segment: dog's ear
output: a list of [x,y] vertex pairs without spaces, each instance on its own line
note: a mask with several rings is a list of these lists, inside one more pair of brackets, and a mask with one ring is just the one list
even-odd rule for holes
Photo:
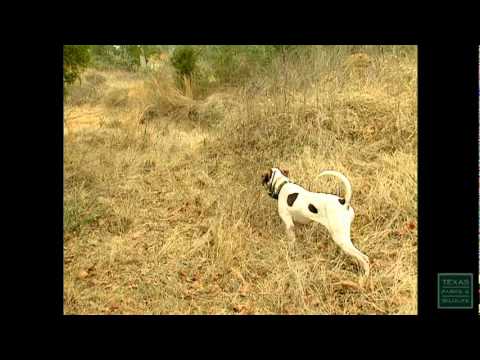
[[287,170],[281,169],[281,172],[286,176],[290,175],[289,174],[289,170]]
[[270,178],[272,174],[272,170],[271,169],[267,172],[262,174],[262,184],[267,184],[270,179]]
[[267,173],[263,173],[262,176],[262,184],[266,184],[268,182],[269,178],[269,174]]

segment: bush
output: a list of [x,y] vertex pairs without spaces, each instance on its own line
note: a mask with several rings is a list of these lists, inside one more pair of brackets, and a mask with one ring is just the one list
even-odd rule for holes
[[112,107],[122,107],[127,105],[128,101],[128,90],[126,89],[115,89],[111,91],[106,95],[104,100],[106,105]]
[[68,95],[66,99],[66,103],[75,106],[79,106],[87,103],[94,104],[102,97],[105,91],[106,87],[106,78],[102,75],[95,72],[89,71],[80,77],[84,79],[82,82],[70,85],[68,88]]
[[177,75],[176,80],[177,87],[183,90],[184,94],[189,98],[193,98],[192,86],[191,82],[193,73],[196,67],[196,63],[198,56],[198,52],[192,47],[182,46],[175,49],[170,60],[171,63],[175,70]]
[[118,51],[113,45],[94,45],[91,47],[92,61],[92,65],[97,68],[104,70],[110,68],[113,63]]
[[229,86],[243,85],[247,81],[253,77],[266,70],[274,59],[280,54],[280,50],[272,46],[244,45],[245,46],[234,45],[222,45],[220,46],[211,46],[205,47],[203,52],[205,61],[210,64],[214,77],[219,85],[223,84]]
[[67,103],[74,106],[78,106],[89,103],[92,104],[96,103],[101,97],[101,93],[100,89],[91,84],[75,84],[70,86],[68,92],[68,96],[66,100]]
[[88,45],[64,45],[64,62],[63,66],[64,76],[64,90],[66,85],[72,85],[76,80],[80,78],[81,72],[86,68],[90,61],[90,50]]
[[176,83],[177,87],[187,93],[185,76],[193,81],[197,94],[204,98],[222,86],[241,86],[261,73],[268,73],[269,67],[273,60],[281,56],[295,57],[304,48],[297,46],[287,46],[229,45],[222,45],[218,46],[184,46],[175,48],[170,61],[177,74]]
[[198,56],[198,52],[192,47],[182,46],[184,47],[179,47],[175,48],[170,60],[171,63],[178,75],[182,75],[191,76],[195,69]]
[[107,45],[92,45],[92,63],[95,68],[103,70],[118,69],[132,71],[136,71],[140,65],[140,55],[142,54],[142,50],[147,56],[152,54],[153,50],[149,46],[131,45],[123,45],[119,46]]
[[90,60],[90,47],[87,45],[64,45],[64,75],[66,79],[67,83],[71,83],[79,76],[80,70],[84,68],[89,64]]
[[247,54],[243,48],[239,46],[220,46],[214,48],[211,56],[211,60],[215,76],[218,80],[218,81],[227,85],[236,85],[246,78],[250,77],[252,72],[252,67]]
[[101,217],[105,215],[105,208],[91,199],[84,199],[80,197],[70,197],[64,200],[64,233],[77,233],[84,229],[96,224]]
[[91,84],[95,86],[103,85],[106,81],[106,77],[97,73],[91,73],[86,75],[85,76],[85,80]]

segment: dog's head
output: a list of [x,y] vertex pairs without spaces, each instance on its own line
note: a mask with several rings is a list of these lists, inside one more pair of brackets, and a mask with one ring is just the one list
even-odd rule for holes
[[269,171],[262,174],[262,185],[264,185],[264,186],[268,184],[271,178],[273,171],[272,173],[272,169],[269,169]]
[[278,170],[282,175],[288,177],[289,173],[289,171],[287,170],[275,168],[270,168],[269,171],[262,174],[262,185],[267,185],[271,182],[272,178]]

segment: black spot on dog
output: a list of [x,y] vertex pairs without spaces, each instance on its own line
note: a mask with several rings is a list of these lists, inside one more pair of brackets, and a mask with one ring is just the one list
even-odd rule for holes
[[314,205],[310,204],[309,203],[308,208],[312,213],[318,213],[318,211],[316,207]]
[[340,198],[338,200],[341,205],[345,204],[345,199],[341,198]]
[[297,193],[293,193],[289,195],[288,194],[287,201],[288,206],[292,206],[295,201],[297,198],[299,194]]

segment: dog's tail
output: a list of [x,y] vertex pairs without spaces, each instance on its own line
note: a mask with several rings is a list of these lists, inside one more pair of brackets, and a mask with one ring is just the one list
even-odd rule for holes
[[338,178],[342,181],[346,189],[345,200],[345,204],[347,208],[349,207],[352,195],[352,189],[350,181],[342,174],[340,172],[328,170],[326,171],[321,172],[319,176],[330,175],[336,176]]

